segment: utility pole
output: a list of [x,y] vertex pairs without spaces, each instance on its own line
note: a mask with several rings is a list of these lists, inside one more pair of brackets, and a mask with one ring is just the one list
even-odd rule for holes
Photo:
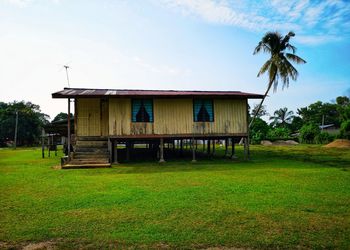
[[14,149],[16,149],[17,141],[17,136],[18,122],[18,110],[16,110],[16,116],[15,129],[14,144]]
[[325,116],[323,113],[322,118],[322,127],[321,131],[323,132],[324,126]]
[[70,87],[69,77],[68,74],[68,70],[69,66],[67,65],[62,66],[64,67],[66,71],[66,75],[67,79],[68,87]]

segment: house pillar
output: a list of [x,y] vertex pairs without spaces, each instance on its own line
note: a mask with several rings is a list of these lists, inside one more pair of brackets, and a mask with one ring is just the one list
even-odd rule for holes
[[213,143],[213,147],[212,154],[214,157],[215,153],[216,149],[215,150],[216,143],[214,142],[216,142],[214,138]]
[[193,139],[191,140],[192,152],[192,162],[196,162],[196,155],[195,157],[196,149],[195,140]]
[[237,156],[235,154],[235,141],[233,137],[231,138],[232,150],[230,158],[233,159],[237,159]]
[[108,148],[109,158],[109,162],[112,163],[113,162],[113,158],[112,145],[113,144],[110,138],[108,138]]
[[159,145],[160,152],[160,156],[159,163],[163,163],[165,162],[164,157],[164,139],[162,138],[160,138],[160,147]]
[[244,143],[244,160],[247,160],[247,138],[245,137],[243,141]]
[[130,161],[130,143],[127,139],[126,144],[126,161]]
[[68,132],[67,135],[67,141],[68,139],[67,143],[68,151],[67,149],[68,155],[68,161],[70,161],[70,155],[71,151],[70,153],[71,145],[71,131],[70,127],[71,129],[70,114],[70,98],[68,98],[68,108],[67,125]]
[[180,154],[182,157],[183,153],[183,139],[180,139]]
[[118,141],[115,141],[112,146],[113,147],[112,151],[113,149],[113,157],[114,155],[113,160],[113,164],[119,164],[118,159]]
[[228,152],[228,138],[225,138],[224,143],[225,141],[225,149],[224,158],[227,156]]
[[207,144],[207,154],[210,155],[210,154],[211,148],[210,150],[211,146],[210,143],[210,139],[206,140],[208,141]]

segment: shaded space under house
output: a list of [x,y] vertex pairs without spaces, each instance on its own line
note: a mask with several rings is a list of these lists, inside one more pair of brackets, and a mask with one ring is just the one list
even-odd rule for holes
[[[62,120],[53,121],[43,126],[42,131],[42,142],[41,140],[42,148],[42,158],[46,157],[45,156],[45,148],[46,148],[48,152],[48,156],[50,157],[50,155],[51,151],[55,151],[55,155],[57,155],[57,146],[59,145],[63,145],[63,148],[65,152],[67,152],[68,142],[67,137],[68,133],[68,129],[67,122],[68,124],[68,119],[60,119]],[[68,126],[70,127],[70,134],[74,134],[74,117],[71,117],[70,120],[72,126]]]
[[[51,94],[53,98],[68,98],[68,115],[70,111],[71,103],[74,103],[74,130],[72,137],[68,132],[68,143],[73,143],[73,149],[69,151],[62,167],[67,168],[92,167],[109,167],[113,163],[134,160],[144,156],[164,162],[168,156],[179,157],[184,154],[185,148],[190,149],[192,161],[196,161],[196,154],[200,153],[212,154],[215,150],[215,141],[225,141],[227,155],[227,146],[231,141],[232,149],[230,157],[235,158],[235,143],[243,138],[244,146],[244,157],[249,158],[248,129],[248,99],[261,99],[264,95],[234,91],[191,91],[100,89],[65,88],[64,90]],[[69,123],[67,127],[73,127]]]

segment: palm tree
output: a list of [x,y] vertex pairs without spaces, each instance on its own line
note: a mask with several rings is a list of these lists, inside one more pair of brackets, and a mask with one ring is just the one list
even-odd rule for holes
[[280,108],[280,109],[275,111],[273,116],[270,117],[270,120],[273,120],[273,124],[275,125],[280,124],[284,126],[284,125],[289,124],[291,123],[294,117],[294,115],[293,111],[288,111],[288,108],[284,107],[285,108]]
[[289,86],[289,79],[296,80],[298,76],[298,72],[291,63],[290,61],[300,64],[306,63],[306,61],[295,54],[297,48],[289,43],[290,38],[295,36],[294,32],[291,31],[283,38],[281,34],[277,32],[270,32],[266,33],[255,49],[253,54],[256,54],[260,52],[265,52],[270,54],[270,58],[263,65],[258,73],[258,77],[268,71],[269,81],[268,86],[263,98],[260,103],[248,127],[250,127],[260,110],[266,97],[268,94],[272,86],[274,87],[274,92],[276,92],[278,85],[278,80],[281,79],[282,83],[282,89]]

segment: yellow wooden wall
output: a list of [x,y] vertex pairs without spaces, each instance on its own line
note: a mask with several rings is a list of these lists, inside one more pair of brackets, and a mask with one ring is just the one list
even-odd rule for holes
[[204,135],[211,134],[224,134],[247,133],[247,108],[245,99],[214,99],[214,122],[193,122],[193,103],[191,98],[171,99],[153,99],[154,113],[154,123],[131,123],[131,99],[127,98],[109,98],[109,135],[121,135],[125,136],[130,135],[152,134],[159,135],[174,135],[193,134],[197,135],[204,134]]
[[100,103],[100,99],[96,98],[78,98],[80,99],[76,99],[77,123],[77,135],[80,136],[101,136],[101,122]]

